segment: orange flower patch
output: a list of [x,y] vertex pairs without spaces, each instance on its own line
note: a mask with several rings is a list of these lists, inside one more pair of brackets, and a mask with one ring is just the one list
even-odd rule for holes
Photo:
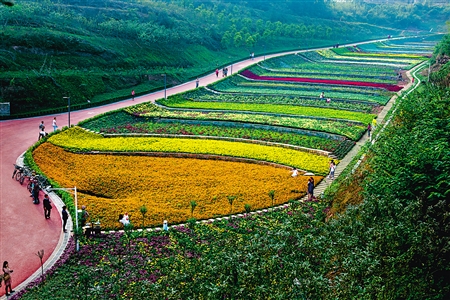
[[[183,158],[77,154],[71,153],[49,143],[44,143],[33,152],[34,160],[46,175],[56,181],[63,187],[78,186],[78,206],[86,205],[93,221],[100,220],[103,228],[115,229],[120,228],[117,218],[120,213],[128,212],[131,220],[135,226],[142,226],[143,219],[139,209],[143,205],[147,206],[148,212],[145,218],[145,226],[161,225],[164,220],[168,220],[171,224],[184,222],[191,217],[191,201],[196,201],[197,205],[192,216],[198,219],[207,219],[217,216],[230,214],[231,208],[227,196],[237,196],[233,203],[232,213],[244,212],[244,204],[250,204],[253,210],[271,206],[271,200],[267,193],[271,190],[275,191],[275,204],[285,203],[289,200],[300,198],[306,193],[308,176],[292,178],[288,169],[249,163]],[[315,175],[315,181],[319,182],[323,177]]]

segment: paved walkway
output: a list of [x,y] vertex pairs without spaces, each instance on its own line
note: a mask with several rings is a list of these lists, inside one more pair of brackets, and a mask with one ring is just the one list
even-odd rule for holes
[[[69,233],[63,234],[60,213],[62,204],[55,199],[53,211],[50,220],[44,219],[42,204],[34,205],[25,186],[12,179],[13,165],[18,159],[38,138],[38,125],[43,120],[49,131],[55,116],[59,127],[67,126],[68,117],[67,113],[51,115],[23,119],[0,121],[0,251],[0,263],[6,260],[14,271],[12,278],[12,287],[17,291],[40,274],[40,261],[36,254],[39,250],[44,250],[44,267],[48,268],[61,256],[69,237]],[[164,97],[164,89],[144,96],[136,97],[134,101],[126,100],[103,106],[70,112],[71,124],[76,124],[82,120],[113,110],[137,104],[156,100]],[[294,51],[257,57],[239,62],[229,66],[229,70],[237,71],[264,60],[277,56],[314,50],[309,48],[308,50]],[[195,80],[167,89],[167,96],[194,89],[196,85]],[[199,86],[205,86],[223,78],[220,73],[218,79],[214,72],[199,79]],[[338,166],[335,175],[339,175],[346,162],[345,158]],[[316,194],[320,193],[323,183],[316,188]],[[0,290],[0,297],[4,295],[3,286]],[[358,144],[364,143],[364,137]],[[350,153],[357,153],[356,149]],[[354,45],[359,43],[350,43]]]

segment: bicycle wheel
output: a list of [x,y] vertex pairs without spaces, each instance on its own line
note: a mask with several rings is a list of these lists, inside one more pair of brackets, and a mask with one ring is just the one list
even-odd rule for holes
[[22,170],[18,170],[15,174],[15,177],[16,181],[19,181],[23,173]]
[[22,185],[23,184],[26,176],[24,173],[21,173],[21,178],[20,176],[19,183]]

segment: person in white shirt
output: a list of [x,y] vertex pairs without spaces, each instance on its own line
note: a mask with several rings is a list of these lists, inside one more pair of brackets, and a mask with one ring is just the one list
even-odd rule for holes
[[291,174],[292,177],[297,177],[298,175],[298,171],[295,167],[291,172],[292,176]]
[[130,224],[129,218],[127,213],[124,214],[126,215],[120,214],[119,216],[119,220],[117,220],[125,226]]
[[54,131],[56,131],[58,126],[57,127],[56,118],[55,116],[52,122],[52,124]]

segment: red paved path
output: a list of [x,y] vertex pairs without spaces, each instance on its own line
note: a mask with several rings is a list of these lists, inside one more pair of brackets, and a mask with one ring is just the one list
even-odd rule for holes
[[[56,115],[59,128],[68,125],[67,113],[53,115],[6,121],[0,121],[0,254],[0,263],[6,260],[14,271],[12,275],[12,285],[13,289],[29,277],[40,268],[40,261],[36,254],[42,248],[45,252],[44,261],[46,261],[55,249],[62,234],[62,225],[59,208],[53,207],[51,219],[47,220],[43,216],[42,200],[40,205],[33,205],[25,184],[21,186],[18,182],[12,179],[13,165],[18,157],[38,140],[38,124],[43,120],[48,131],[52,130],[52,120]],[[108,111],[144,102],[153,101],[164,97],[164,90],[136,98],[134,101],[127,100],[104,106],[71,112],[71,125],[76,124],[80,121]],[[255,57],[254,60],[249,59],[232,65],[229,70],[233,70],[233,74],[248,66],[272,57],[299,52],[309,51],[313,49]],[[167,89],[167,96],[190,90],[195,88],[195,80]],[[214,73],[200,78],[200,86],[205,86],[222,78],[221,70],[218,79]],[[4,295],[4,284],[0,290],[0,297]]]

